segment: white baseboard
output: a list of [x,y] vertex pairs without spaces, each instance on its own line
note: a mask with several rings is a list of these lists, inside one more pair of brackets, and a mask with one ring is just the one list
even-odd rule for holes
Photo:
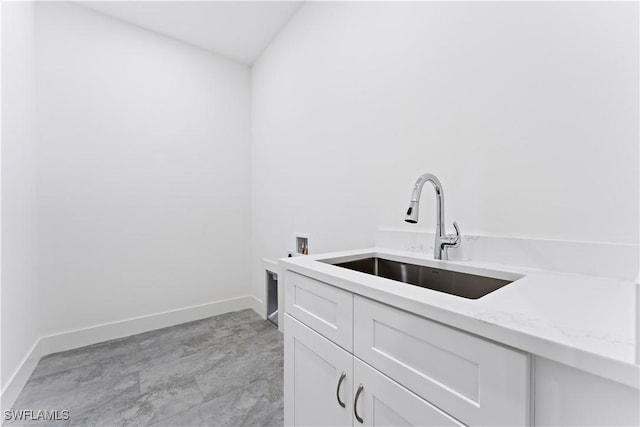
[[42,356],[41,347],[41,339],[38,339],[34,344],[8,382],[6,387],[2,392],[0,400],[0,410],[10,409],[13,405],[24,386],[33,372],[39,361]]
[[253,296],[245,296],[153,314],[61,333],[39,338],[12,377],[3,391],[0,399],[2,409],[10,409],[41,358],[46,355],[128,336],[230,312],[246,309],[252,309],[264,318],[264,310],[262,301]]
[[249,298],[251,298],[251,302],[252,304],[251,308],[257,313],[264,319],[266,319],[267,314],[266,313],[266,307],[263,300],[258,299],[256,296],[253,295]]
[[244,309],[253,308],[252,296],[245,296],[169,311],[95,326],[48,336],[42,338],[42,355],[49,354],[72,349],[132,335],[205,318],[225,313]]

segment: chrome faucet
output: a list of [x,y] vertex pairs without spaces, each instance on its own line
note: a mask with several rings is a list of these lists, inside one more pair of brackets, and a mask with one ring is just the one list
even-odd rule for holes
[[420,175],[414,186],[408,210],[405,217],[405,221],[409,223],[417,223],[418,221],[420,196],[425,183],[430,182],[434,187],[436,194],[437,221],[436,228],[434,250],[434,258],[440,260],[447,260],[448,256],[447,251],[448,247],[459,247],[461,236],[457,222],[453,222],[456,233],[447,235],[445,230],[444,217],[444,197],[442,185],[438,178],[431,174],[427,174]]

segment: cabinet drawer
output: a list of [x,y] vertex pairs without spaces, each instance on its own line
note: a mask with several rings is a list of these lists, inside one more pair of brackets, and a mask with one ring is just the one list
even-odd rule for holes
[[468,425],[529,425],[529,358],[527,354],[502,346],[429,320],[361,297],[356,296],[354,302],[354,354],[360,358],[449,414],[454,414],[457,419]]
[[285,311],[290,315],[348,351],[352,352],[353,322],[353,294],[330,285],[290,271],[285,271]]

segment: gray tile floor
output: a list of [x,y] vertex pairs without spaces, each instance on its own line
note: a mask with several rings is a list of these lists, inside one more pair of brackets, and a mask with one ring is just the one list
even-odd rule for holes
[[118,426],[122,425],[165,426],[283,426],[283,338],[274,326],[263,320],[253,310],[244,310],[46,356],[39,363],[14,405],[14,409],[51,410],[70,410],[70,420],[53,422],[35,421],[27,422],[7,422],[3,425]]

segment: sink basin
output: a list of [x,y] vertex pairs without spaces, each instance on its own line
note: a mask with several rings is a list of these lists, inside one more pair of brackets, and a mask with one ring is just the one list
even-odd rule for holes
[[406,263],[399,262],[375,257],[371,257],[347,262],[331,263],[336,266],[353,270],[421,287],[470,299],[478,299],[512,282],[513,281],[458,272]]

